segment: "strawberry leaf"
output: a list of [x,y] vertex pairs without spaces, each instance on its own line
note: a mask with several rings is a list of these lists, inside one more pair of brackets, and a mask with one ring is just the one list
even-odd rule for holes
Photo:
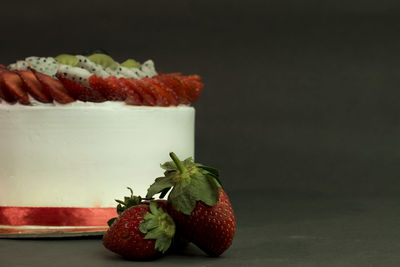
[[108,226],[110,227],[114,222],[117,218],[118,217],[113,217],[115,218],[111,218],[111,219],[107,221]]
[[169,153],[173,161],[162,164],[161,166],[165,171],[165,176],[157,178],[148,190],[147,198],[151,197],[157,193],[161,193],[160,197],[164,197],[168,191],[172,188],[169,195],[168,200],[176,210],[188,215],[190,215],[196,205],[197,201],[201,201],[207,205],[212,206],[216,205],[219,199],[219,187],[221,187],[219,180],[219,171],[214,168],[205,166],[201,164],[194,163],[192,157],[188,158],[181,162],[174,153]]
[[147,193],[146,198],[152,198],[154,195],[159,193],[162,192],[168,188],[171,188],[174,184],[173,180],[171,175],[168,175],[168,176],[156,178],[154,183],[148,188],[148,192]]
[[167,251],[171,244],[172,239],[175,234],[175,224],[171,216],[167,213],[161,208],[157,207],[157,203],[154,201],[150,201],[150,212],[144,215],[144,220],[139,226],[139,230],[145,235],[144,239],[156,239],[155,245],[155,249],[163,253]]

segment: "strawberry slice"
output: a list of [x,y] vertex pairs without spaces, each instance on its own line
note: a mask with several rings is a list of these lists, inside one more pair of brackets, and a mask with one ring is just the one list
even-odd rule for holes
[[62,104],[65,104],[70,103],[75,101],[75,99],[70,96],[68,92],[60,81],[40,72],[35,71],[34,73],[38,80],[39,80],[43,87],[47,92],[49,94],[54,98],[54,100]]
[[125,100],[125,103],[129,105],[142,105],[143,101],[139,94],[138,94],[133,90],[128,90],[127,92],[127,96]]
[[200,81],[198,81],[197,75],[194,75],[190,76],[185,76],[177,78],[182,82],[182,84],[185,89],[186,94],[188,99],[191,103],[195,102],[199,96],[204,86],[204,84]]
[[62,75],[57,75],[57,77],[72,97],[78,100],[86,102],[95,102],[97,103],[106,101],[107,99],[99,92],[90,88],[83,86],[71,80],[61,76]]
[[165,84],[161,82],[156,79],[150,78],[145,78],[141,80],[146,83],[147,83],[147,86],[151,88],[157,92],[157,94],[161,96],[164,101],[166,100],[168,104],[168,106],[170,105],[177,106],[178,104],[178,97],[176,93],[172,89],[168,88]]
[[7,67],[5,65],[1,64],[0,65],[0,69],[7,69]]
[[[0,72],[0,78],[2,82],[3,85],[1,87],[5,87],[12,97],[12,99],[16,99],[20,103],[25,105],[29,105],[30,103],[29,97],[26,91],[25,92],[25,87],[24,83],[18,74],[15,73],[10,71],[5,70]],[[11,99],[7,97],[9,96],[5,96],[5,101],[10,102],[6,99]],[[4,90],[3,88],[2,91]]]
[[108,100],[110,97],[109,85],[106,80],[98,76],[94,75],[91,75],[89,79],[89,83],[91,88],[97,91],[101,94]]
[[153,77],[153,79],[155,79],[161,82],[167,86],[165,87],[167,87],[173,90],[176,94],[177,95],[179,104],[190,104],[190,100],[189,102],[188,97],[186,94],[186,91],[182,84],[182,83],[179,78],[183,76],[179,73],[177,74],[161,74]]
[[151,106],[156,106],[156,102],[154,97],[145,90],[142,85],[137,81],[140,81],[136,79],[120,78],[120,81],[126,85],[130,89],[128,92],[128,96],[132,95],[134,93],[133,92],[140,96],[140,97],[142,101],[140,102],[144,105]]
[[108,100],[115,101],[124,101],[127,97],[127,92],[129,91],[129,87],[122,83],[120,83],[118,78],[114,76],[111,76],[105,79],[107,83],[109,86],[108,91],[109,89],[109,96]]
[[5,100],[7,102],[11,103],[15,103],[16,101],[16,99],[11,94],[4,83],[4,80],[2,78],[1,73],[6,71],[8,70],[0,68],[0,98]]
[[151,81],[154,86],[158,87],[164,91],[165,91],[166,94],[165,95],[167,98],[170,104],[176,106],[179,104],[179,98],[175,91],[168,87],[163,83],[157,80],[152,78]]
[[29,93],[32,96],[37,100],[44,103],[51,103],[53,100],[50,94],[48,94],[36,77],[32,71],[28,70],[24,71],[16,71],[23,81],[26,89]]
[[141,86],[156,99],[156,105],[159,106],[169,106],[169,104],[168,100],[166,96],[166,92],[160,88],[153,85],[152,80],[151,78],[142,78],[142,79],[138,81],[139,85]]
[[138,92],[136,92],[132,85],[129,84],[129,82],[127,82],[125,78],[118,78],[118,81],[121,86],[125,86],[126,88],[126,94],[125,103],[129,105],[144,105],[144,103],[147,103],[141,96]]

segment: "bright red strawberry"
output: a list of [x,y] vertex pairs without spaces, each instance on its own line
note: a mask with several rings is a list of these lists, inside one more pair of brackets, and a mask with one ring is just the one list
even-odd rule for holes
[[155,88],[156,88],[157,92],[165,97],[170,105],[177,106],[178,104],[178,98],[177,94],[173,90],[169,88],[163,83],[156,79],[152,78],[147,78],[149,79],[149,83]]
[[52,96],[54,100],[58,102],[58,103],[65,104],[70,103],[75,101],[75,99],[70,96],[68,92],[60,81],[40,72],[34,71],[35,75],[42,85],[46,92]]
[[128,96],[129,94],[133,94],[131,91],[135,92],[136,94],[140,96],[142,100],[142,104],[148,106],[156,106],[156,101],[154,97],[145,90],[141,84],[140,85],[139,80],[135,79],[120,78],[121,82],[122,82],[130,88],[130,91],[128,92]]
[[200,94],[204,86],[204,84],[200,81],[199,80],[199,76],[197,75],[194,75],[190,76],[184,76],[179,78],[182,83],[189,101],[192,103],[196,101]]
[[109,99],[107,100],[116,101],[124,101],[127,97],[127,93],[129,90],[128,86],[122,83],[120,83],[118,78],[114,76],[111,76],[105,79],[107,83],[109,86]]
[[173,220],[162,208],[158,208],[156,202],[153,201],[149,204],[141,204],[133,206],[124,211],[113,223],[103,237],[103,245],[108,249],[128,259],[150,259],[159,256],[167,251],[171,244],[172,238],[175,233],[175,225]]
[[66,78],[61,76],[62,75],[57,75],[57,77],[72,97],[78,100],[86,102],[97,102],[97,103],[106,101],[107,99],[99,92],[90,88],[83,86],[78,83]]
[[156,106],[169,106],[169,103],[165,95],[159,92],[156,87],[152,86],[151,79],[152,78],[143,78],[141,79],[136,81],[139,87],[143,88],[147,93],[153,96],[156,102]]
[[127,92],[127,96],[125,100],[125,103],[129,105],[142,105],[143,101],[139,94],[137,94],[134,90],[130,90],[130,88]]
[[125,103],[131,105],[149,105],[147,101],[136,91],[134,87],[129,81],[131,79],[122,78],[122,77],[117,79],[120,85],[126,88],[125,94],[126,93]]
[[32,96],[37,100],[44,103],[50,103],[54,100],[53,99],[50,94],[48,94],[46,90],[45,90],[32,71],[28,70],[19,70],[21,71],[16,71],[19,75],[23,81],[26,89],[29,93]]
[[174,91],[177,96],[179,104],[190,104],[190,102],[186,94],[186,91],[178,77],[182,76],[179,74],[160,74],[158,75],[153,77],[153,79],[155,79],[161,82],[167,86],[165,87],[167,87]]
[[90,87],[96,91],[97,91],[107,99],[109,98],[109,86],[106,80],[98,76],[94,75],[92,75],[91,77],[90,75],[89,81]]
[[[0,78],[4,87],[5,87],[6,92],[7,90],[12,97],[12,99],[18,100],[18,102],[25,105],[29,105],[30,103],[29,97],[26,91],[24,83],[18,74],[14,72],[8,71],[1,71],[0,74]],[[4,99],[7,101],[6,97]]]
[[174,153],[169,153],[173,161],[161,165],[165,170],[164,177],[157,178],[148,190],[146,198],[150,198],[159,192],[161,198],[172,188],[168,198],[168,210],[170,214],[176,222],[179,233],[189,241],[195,244],[210,256],[218,256],[230,247],[235,233],[235,220],[233,210],[227,195],[223,189],[219,180],[219,173],[216,169],[195,163],[189,158],[182,162],[177,157]]

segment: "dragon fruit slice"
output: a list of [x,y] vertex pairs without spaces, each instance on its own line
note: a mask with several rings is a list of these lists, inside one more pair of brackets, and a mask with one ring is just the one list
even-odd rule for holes
[[69,79],[78,83],[83,86],[89,87],[89,76],[94,75],[87,70],[79,67],[74,67],[69,65],[59,64],[58,70],[57,74],[64,78],[65,78]]
[[78,58],[78,66],[88,71],[93,74],[102,78],[106,78],[110,76],[110,74],[106,72],[102,66],[91,61],[88,58],[81,55],[77,55],[76,57]]
[[157,75],[157,71],[155,70],[154,63],[152,60],[148,60],[142,64],[140,68],[142,72],[146,75],[148,75],[145,77],[152,77],[156,75]]
[[143,77],[144,77],[145,74],[139,69],[135,68],[129,68],[119,65],[116,70],[115,72],[122,77],[127,78],[139,79]]
[[26,63],[33,69],[34,69],[39,72],[43,73],[52,77],[54,77],[57,72],[58,68],[58,63],[54,58],[50,57],[29,57],[25,59]]
[[28,64],[26,61],[20,60],[14,63],[9,65],[8,68],[11,70],[27,70],[29,65]]

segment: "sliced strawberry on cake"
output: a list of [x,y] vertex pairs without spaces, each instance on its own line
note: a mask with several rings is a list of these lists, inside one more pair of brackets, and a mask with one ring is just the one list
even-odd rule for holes
[[177,74],[159,74],[153,78],[161,82],[167,86],[165,87],[167,87],[174,91],[178,98],[178,102],[181,104],[190,104],[190,102],[187,97],[185,88],[183,87],[182,83],[178,77],[183,76],[179,73]]
[[29,97],[25,89],[25,87],[24,83],[20,77],[17,73],[5,70],[1,71],[0,72],[0,77],[2,85],[2,93],[4,97],[4,99],[8,102],[13,102],[12,100],[16,100],[20,103],[25,105],[29,105],[30,103]]
[[69,95],[69,92],[68,92],[60,81],[55,79],[50,76],[37,71],[34,71],[34,73],[37,78],[40,82],[45,90],[59,103],[64,104],[70,103],[75,101],[75,99]]
[[156,105],[159,106],[168,106],[170,105],[168,100],[166,96],[166,92],[163,90],[155,86],[154,85],[151,78],[144,78],[140,80],[138,80],[139,85],[156,99]]
[[154,78],[150,78],[149,81],[150,85],[154,87],[160,95],[163,95],[167,100],[170,106],[171,105],[176,106],[179,104],[177,95],[173,90],[168,87],[163,83]]
[[19,70],[21,71],[16,71],[23,81],[25,85],[27,92],[37,100],[44,103],[51,103],[53,100],[52,96],[44,89],[42,85],[31,70]]
[[86,102],[97,102],[97,103],[106,101],[107,100],[101,93],[97,91],[82,85],[67,78],[65,78],[59,75],[57,75],[57,77],[72,97],[78,100]]
[[182,83],[182,84],[185,89],[186,95],[188,99],[191,103],[195,102],[199,96],[204,86],[204,85],[201,81],[200,76],[196,75],[191,75],[187,76],[179,77],[179,79]]
[[118,78],[114,76],[110,76],[105,79],[107,83],[109,86],[108,90],[109,92],[109,100],[116,101],[125,101],[125,100],[127,97],[127,93],[129,90],[128,86],[120,82]]
[[130,90],[128,92],[128,96],[129,98],[132,94],[135,98],[137,94],[138,95],[140,96],[142,100],[142,104],[148,106],[156,106],[156,101],[154,97],[150,94],[139,84],[137,79],[134,79],[120,78],[120,81],[126,85],[127,85]]
[[4,80],[1,74],[3,72],[7,71],[7,69],[5,68],[0,68],[0,98],[4,100],[9,103],[15,103],[16,101],[16,99],[11,94],[6,86],[4,82]]

